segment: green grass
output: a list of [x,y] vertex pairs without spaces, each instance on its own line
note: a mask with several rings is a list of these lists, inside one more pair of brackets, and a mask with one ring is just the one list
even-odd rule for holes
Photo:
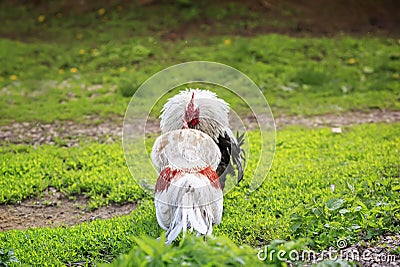
[[[340,38],[336,39],[294,38],[276,35],[270,35],[251,38],[236,37],[229,46],[223,44],[223,38],[217,37],[209,39],[208,45],[194,43],[190,46],[186,46],[182,43],[162,44],[162,47],[152,48],[149,41],[137,39],[133,42],[98,45],[98,55],[91,52],[94,48],[79,45],[66,47],[61,45],[25,44],[7,40],[0,40],[1,60],[6,63],[1,73],[0,110],[2,114],[2,125],[11,121],[35,121],[50,122],[58,119],[65,120],[85,121],[87,115],[97,115],[103,118],[123,115],[131,96],[142,82],[158,71],[173,64],[193,60],[207,60],[221,62],[235,67],[253,79],[263,91],[275,115],[286,114],[297,114],[306,115],[341,112],[350,110],[387,109],[399,110],[400,85],[398,75],[399,56],[395,52],[399,45],[393,40]],[[173,59],[165,60],[166,54],[161,50],[167,50],[169,55],[174,55]],[[130,60],[138,55],[138,63],[132,65]],[[161,83],[159,88],[153,88],[155,95],[163,89]],[[19,80],[13,81],[9,80],[12,75],[16,75]],[[80,49],[87,51],[83,56],[78,53]],[[37,58],[34,53],[40,48],[41,52]],[[353,64],[348,63],[351,58],[357,61]],[[69,72],[77,67],[77,74]],[[320,57],[318,62],[311,58]],[[234,110],[240,107],[233,105]]]
[[[90,121],[87,116],[94,115],[101,119],[123,116],[130,97],[142,82],[160,70],[175,64],[195,60],[217,61],[235,67],[250,77],[261,89],[269,102],[275,115],[288,114],[308,115],[340,112],[352,110],[387,109],[399,110],[400,104],[399,60],[399,43],[394,39],[340,36],[333,38],[304,37],[296,38],[279,35],[272,35],[249,37],[232,37],[216,29],[216,35],[205,38],[200,34],[188,34],[183,40],[165,41],[161,29],[178,30],[182,20],[193,22],[205,14],[199,14],[194,10],[202,8],[192,3],[187,6],[181,3],[184,7],[183,12],[176,13],[176,6],[163,6],[166,16],[158,16],[154,9],[160,7],[148,8],[133,7],[117,11],[118,4],[107,6],[105,15],[97,14],[102,5],[84,11],[74,10],[59,17],[61,7],[55,3],[51,3],[45,12],[28,7],[5,6],[2,10],[5,25],[0,32],[6,38],[0,39],[0,58],[2,65],[0,72],[0,108],[2,125],[15,121],[31,121],[50,122],[58,120]],[[222,17],[221,26],[235,24],[234,16],[245,17],[259,23],[264,23],[261,16],[235,8],[225,16],[223,9],[211,6],[208,16],[215,18]],[[43,23],[37,22],[40,15],[47,17]],[[163,88],[152,88],[156,95]],[[237,103],[233,103],[233,108],[241,110]],[[36,33],[31,36],[27,32]],[[152,21],[151,25],[145,21]]]
[[[54,187],[70,197],[83,194],[90,198],[89,208],[95,208],[105,204],[110,201],[121,204],[143,198],[144,193],[136,183],[127,169],[120,142],[108,145],[93,143],[87,143],[81,147],[67,148],[62,148],[48,145],[35,148],[27,145],[19,146],[1,147],[1,153],[2,157],[1,170],[3,177],[0,182],[0,203],[15,203],[32,196],[40,194],[45,188]],[[154,170],[150,165],[150,169],[143,170],[143,175],[154,176]],[[148,166],[138,161],[136,166]]]
[[[251,246],[259,246],[275,239],[296,240],[304,237],[312,248],[321,249],[336,245],[336,239],[343,238],[350,243],[363,239],[369,239],[387,232],[399,232],[400,187],[399,180],[399,124],[371,124],[344,128],[344,134],[334,134],[328,129],[289,128],[277,133],[277,150],[272,169],[261,187],[251,194],[248,190],[250,177],[246,176],[241,184],[225,196],[223,220],[221,225],[215,227],[214,235],[227,237],[239,245],[245,243]],[[56,149],[50,146],[42,146],[37,150],[24,146],[2,148],[3,163],[1,172],[7,176],[8,183],[1,185],[2,201],[16,201],[39,193],[47,186],[54,186],[68,194],[87,194],[98,206],[110,202],[122,203],[133,200],[139,200],[138,209],[128,216],[85,223],[68,228],[42,228],[19,231],[13,230],[0,233],[0,247],[14,250],[16,257],[24,263],[44,266],[79,261],[108,261],[122,253],[127,253],[136,242],[136,237],[145,234],[155,238],[163,234],[156,221],[152,197],[143,193],[135,184],[124,165],[122,152],[118,144],[89,144],[73,149]],[[247,168],[254,169],[256,162],[250,157]],[[68,153],[70,157],[62,164],[63,159]],[[102,201],[96,202],[100,196]],[[335,184],[335,190],[330,189]]]
[[110,265],[103,265],[106,266],[177,266],[242,266],[258,266],[262,263],[255,256],[254,249],[246,245],[239,247],[227,238],[208,238],[207,243],[200,238],[186,238],[182,240],[178,246],[169,246],[162,243],[165,238],[158,241],[147,237],[140,239],[135,239],[137,244],[128,255],[120,257]]
[[[287,263],[282,260],[283,257],[289,258],[290,253],[294,251],[300,252],[309,250],[304,239],[287,242],[280,240],[276,240],[263,249],[259,250],[253,249],[247,245],[242,245],[238,246],[228,239],[223,237],[209,238],[204,242],[203,238],[194,238],[190,235],[180,241],[177,246],[171,246],[161,243],[166,239],[156,240],[148,237],[138,238],[134,239],[137,243],[127,255],[121,255],[111,264],[103,264],[100,266],[123,266],[127,267],[146,266],[268,266],[272,267],[281,266],[287,266]],[[324,260],[314,266],[321,267],[327,267],[332,266],[343,267],[358,266],[351,262],[340,260],[333,261],[329,260]],[[296,265],[302,263],[294,259],[292,262]],[[274,252],[280,251],[280,257]]]

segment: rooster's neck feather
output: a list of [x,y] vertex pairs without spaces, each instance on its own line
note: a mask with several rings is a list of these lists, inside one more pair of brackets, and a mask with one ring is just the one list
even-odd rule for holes
[[185,112],[194,95],[194,108],[199,109],[199,123],[194,127],[208,134],[215,140],[217,140],[219,134],[224,133],[224,128],[229,127],[229,105],[224,100],[217,98],[216,94],[207,90],[192,89],[188,89],[183,91],[169,99],[162,109],[160,119],[160,126],[163,133],[175,130],[182,129],[184,125],[182,120],[185,116]]

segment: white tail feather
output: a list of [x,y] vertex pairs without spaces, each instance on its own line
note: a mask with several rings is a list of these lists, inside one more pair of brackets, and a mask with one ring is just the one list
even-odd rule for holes
[[173,220],[170,227],[166,233],[166,243],[169,244],[174,240],[176,239],[180,232],[182,228],[182,219],[181,221],[182,213],[182,209],[179,207],[175,209],[174,219]]
[[170,227],[166,233],[166,243],[169,244],[176,239],[180,232],[183,231],[184,236],[189,227],[191,232],[194,230],[197,234],[206,235],[210,235],[212,232],[212,228],[213,216],[211,206],[202,204],[201,201],[196,201],[196,194],[195,189],[189,187],[186,191],[182,197],[182,201],[180,205],[175,208],[173,219]]

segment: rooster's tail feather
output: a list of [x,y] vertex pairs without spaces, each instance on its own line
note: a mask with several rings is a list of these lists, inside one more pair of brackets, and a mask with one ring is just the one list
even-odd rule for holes
[[198,235],[211,235],[212,231],[212,223],[213,221],[211,208],[207,205],[196,203],[195,198],[195,189],[190,187],[189,187],[183,195],[181,205],[177,206],[175,210],[174,217],[170,227],[166,233],[166,243],[169,244],[174,240],[175,240],[181,231],[182,229],[184,236],[187,231],[188,227],[192,233],[193,229]]

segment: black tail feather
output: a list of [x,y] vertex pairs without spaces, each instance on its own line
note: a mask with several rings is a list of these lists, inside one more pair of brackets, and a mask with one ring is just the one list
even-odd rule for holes
[[239,183],[242,179],[244,174],[244,170],[243,168],[245,164],[246,160],[245,153],[244,149],[242,147],[244,143],[244,136],[245,132],[243,132],[239,137],[239,133],[237,130],[236,137],[237,145],[233,145],[232,148],[232,158],[235,165],[237,166],[238,170],[238,177],[237,182]]
[[217,169],[217,173],[219,177],[222,188],[225,188],[226,175],[230,174],[231,175],[235,175],[235,171],[232,165],[231,160],[236,167],[238,171],[237,178],[237,182],[240,182],[242,180],[244,173],[243,167],[245,163],[245,152],[242,147],[244,143],[244,133],[239,136],[238,131],[236,135],[236,141],[233,136],[232,139],[226,131],[225,134],[218,137],[218,145],[221,152],[221,161]]

